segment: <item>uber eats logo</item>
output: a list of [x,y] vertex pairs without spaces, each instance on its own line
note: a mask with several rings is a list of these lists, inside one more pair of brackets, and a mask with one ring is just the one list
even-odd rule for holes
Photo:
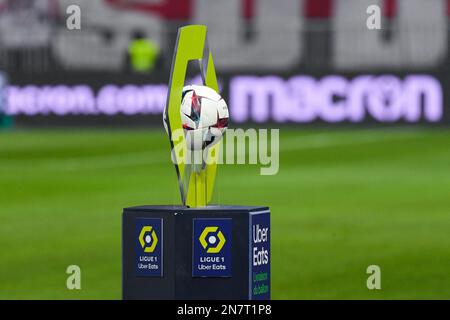
[[203,248],[204,249],[205,249],[207,253],[219,253],[225,244],[226,240],[223,234],[219,229],[217,226],[207,226],[209,227],[205,227],[199,238],[199,240]]
[[231,249],[232,243],[232,219],[228,218],[193,218],[193,244],[192,275],[195,277],[231,277],[232,273]]
[[152,226],[143,226],[139,235],[139,241],[143,250],[147,253],[153,253],[155,249],[158,242],[158,238],[155,231]]

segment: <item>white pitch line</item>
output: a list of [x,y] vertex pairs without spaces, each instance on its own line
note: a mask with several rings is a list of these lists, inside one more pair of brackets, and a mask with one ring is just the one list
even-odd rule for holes
[[338,133],[335,137],[331,134],[319,134],[310,136],[298,137],[286,139],[280,141],[280,151],[286,151],[310,149],[322,148],[336,146],[342,146],[386,141],[393,140],[399,140],[411,138],[421,134],[418,132],[395,132],[391,133],[379,132],[377,134],[368,136],[363,134],[345,137]]
[[[57,158],[46,158],[32,161],[28,160],[4,160],[0,161],[2,169],[10,170],[25,170],[23,169],[58,171],[71,171],[100,169],[108,169],[140,165],[164,163],[171,164],[170,155],[170,151],[167,152],[158,150],[157,152],[145,151],[120,154],[89,156],[65,159]],[[380,129],[375,129],[362,132],[357,131],[321,133],[280,139],[280,152],[288,151],[312,149],[369,143],[391,140],[407,139],[422,134],[417,131],[380,131]]]
[[32,161],[29,160],[1,161],[1,166],[10,170],[36,169],[37,170],[64,171],[74,171],[86,169],[107,169],[123,167],[127,167],[135,165],[140,165],[162,163],[166,160],[170,163],[170,153],[154,152],[144,151],[146,152],[139,152],[119,154],[96,156],[89,156],[69,159],[53,158],[49,158]]

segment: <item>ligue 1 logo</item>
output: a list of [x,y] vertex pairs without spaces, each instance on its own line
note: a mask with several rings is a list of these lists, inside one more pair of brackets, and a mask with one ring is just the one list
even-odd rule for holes
[[192,277],[232,277],[233,273],[233,264],[232,257],[233,241],[232,237],[233,221],[229,218],[193,218],[193,238],[194,242],[193,246],[192,265]]
[[154,252],[155,248],[158,243],[158,238],[152,226],[144,226],[141,231],[139,235],[139,241],[145,253],[150,253]]
[[199,238],[199,240],[202,246],[206,251],[208,253],[219,253],[225,244],[226,240],[223,234],[219,229],[217,226],[207,226],[209,227],[205,227]]
[[135,236],[134,242],[135,262],[135,273],[137,276],[156,277],[161,277],[163,274],[163,225],[161,219],[147,218],[138,218],[135,222],[135,228],[134,232]]

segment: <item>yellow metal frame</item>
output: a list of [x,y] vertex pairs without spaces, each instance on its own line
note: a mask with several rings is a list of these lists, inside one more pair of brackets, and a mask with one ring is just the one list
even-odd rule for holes
[[[191,25],[179,28],[172,65],[166,109],[169,136],[172,149],[172,154],[175,164],[183,205],[191,207],[197,207],[206,206],[212,199],[217,168],[217,161],[219,154],[219,148],[220,142],[208,149],[207,159],[208,159],[206,166],[199,172],[191,172],[189,177],[184,181],[187,168],[186,161],[182,158],[187,156],[184,135],[176,135],[177,138],[172,139],[173,133],[177,130],[183,130],[181,121],[180,110],[181,99],[186,75],[187,66],[190,60],[198,60],[204,85],[208,86],[218,92],[218,84],[213,59],[206,42],[207,27],[203,25]],[[176,150],[184,150],[180,154]]]

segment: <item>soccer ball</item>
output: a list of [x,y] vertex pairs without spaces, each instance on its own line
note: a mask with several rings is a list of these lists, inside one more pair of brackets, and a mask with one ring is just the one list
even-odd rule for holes
[[[189,150],[204,150],[214,145],[220,140],[227,128],[229,115],[228,109],[227,105],[221,96],[214,90],[206,86],[194,85],[188,85],[183,88],[181,105],[180,110],[181,119],[187,146]],[[164,113],[164,125],[167,132],[167,115]]]

